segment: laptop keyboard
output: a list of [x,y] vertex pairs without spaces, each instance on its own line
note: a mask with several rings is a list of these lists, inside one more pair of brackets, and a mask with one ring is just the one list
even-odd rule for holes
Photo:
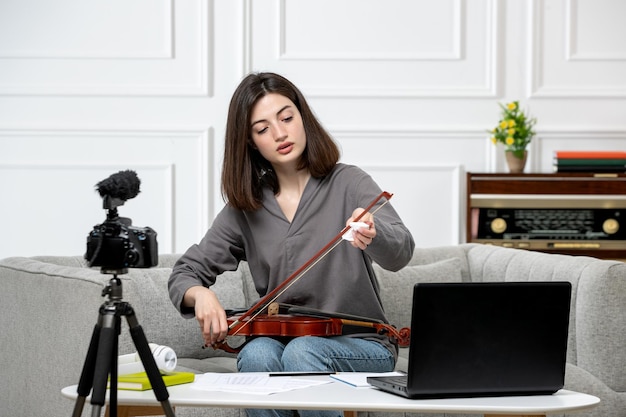
[[408,381],[408,375],[404,374],[406,375],[402,375],[385,377],[385,380],[389,383],[396,385],[402,386],[406,386]]

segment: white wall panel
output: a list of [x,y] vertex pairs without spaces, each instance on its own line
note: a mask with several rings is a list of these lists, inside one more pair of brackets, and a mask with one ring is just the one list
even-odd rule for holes
[[497,89],[498,6],[496,1],[487,0],[473,1],[470,8],[464,0],[429,1],[399,0],[384,2],[373,0],[345,0],[339,3],[332,0],[305,2],[294,0],[271,0],[253,1],[247,0],[249,53],[247,66],[248,70],[269,70],[290,74],[300,87],[314,96],[335,97],[494,97]]
[[[280,0],[278,29],[279,60],[310,60],[315,61],[332,60],[343,61],[364,60],[405,61],[428,60],[462,60],[462,23],[463,15],[460,1],[442,1],[432,5],[429,9],[429,13],[421,13],[424,5],[416,5],[416,1],[398,1],[388,7],[382,7],[380,2],[364,1],[345,1],[339,2],[327,0],[315,2],[303,2]],[[323,22],[324,30],[319,31],[320,22]],[[331,6],[333,13],[327,13]]]
[[419,164],[410,166],[401,165],[377,166],[366,165],[362,167],[373,176],[382,189],[394,194],[391,202],[411,232],[418,247],[426,247],[448,245],[455,245],[461,241],[460,221],[463,213],[464,202],[457,191],[461,188],[461,171],[458,166],[444,165],[423,165]]
[[[5,255],[35,255],[39,253],[56,254],[83,254],[85,250],[85,238],[95,225],[103,222],[107,218],[99,194],[93,190],[96,183],[114,173],[127,168],[123,165],[76,165],[66,164],[1,164],[0,170],[3,180],[0,184],[0,193],[18,197],[0,210],[5,219],[29,219],[21,222],[8,221],[3,228],[3,236],[14,236],[14,239],[1,239],[0,250]],[[120,216],[132,218],[134,226],[141,227],[150,225],[159,231],[159,242],[165,250],[171,249],[172,231],[172,167],[167,165],[147,165],[134,167],[142,181],[142,193],[119,208]],[[161,188],[155,186],[158,182]]]
[[626,31],[623,22],[626,11],[626,3],[613,0],[570,0],[559,2],[553,2],[542,0],[533,0],[529,21],[531,25],[528,32],[532,37],[529,43],[532,47],[529,63],[531,74],[529,96],[536,97],[626,97],[626,42]]
[[[127,58],[172,58],[174,35],[173,5],[172,1],[136,0],[131,2],[118,0],[103,2],[87,2],[76,0],[56,0],[52,2],[42,2],[35,0],[4,0],[1,7],[0,22],[0,55],[4,58],[37,58],[60,59],[77,58],[81,59],[96,58],[114,59]],[[137,19],[141,19],[142,31],[136,31]],[[75,18],[75,14],[81,15],[79,19]]]
[[593,60],[600,61],[613,60],[626,61],[626,48],[623,43],[626,38],[626,27],[623,23],[623,19],[626,15],[626,2],[617,2],[610,0],[569,0],[566,4],[566,44],[567,48],[566,59],[574,61],[579,60]]
[[136,171],[141,181],[141,193],[118,208],[120,216],[131,218],[136,227],[150,226],[158,232],[159,253],[181,252],[200,238],[214,214],[208,212],[210,206],[207,196],[212,195],[207,173],[212,164],[209,159],[211,150],[210,132],[206,130],[138,131],[60,131],[40,130],[36,131],[0,131],[0,194],[6,197],[0,207],[0,217],[8,220],[3,228],[3,235],[12,239],[0,239],[0,256],[48,254],[82,254],[85,249],[85,238],[95,225],[103,222],[107,216],[95,184],[119,171],[128,169]]
[[78,0],[56,0],[52,3],[33,0],[2,0],[0,7],[0,95],[126,95],[210,95],[209,61],[213,59],[207,33],[212,10],[212,0],[179,1],[165,0],[113,0],[102,3],[86,2]]

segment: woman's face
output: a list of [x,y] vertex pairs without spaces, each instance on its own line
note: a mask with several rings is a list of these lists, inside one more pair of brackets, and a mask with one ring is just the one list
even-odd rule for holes
[[271,92],[258,100],[251,111],[251,135],[254,144],[263,157],[275,167],[280,166],[296,166],[306,147],[306,136],[301,115],[294,103],[285,96]]

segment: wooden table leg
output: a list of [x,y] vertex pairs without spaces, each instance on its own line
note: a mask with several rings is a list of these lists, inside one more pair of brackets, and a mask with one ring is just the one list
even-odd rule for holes
[[[163,416],[164,414],[163,408],[160,406],[118,406],[117,412],[118,417],[129,417],[152,416]],[[107,404],[105,412],[105,417],[109,417],[109,407]]]

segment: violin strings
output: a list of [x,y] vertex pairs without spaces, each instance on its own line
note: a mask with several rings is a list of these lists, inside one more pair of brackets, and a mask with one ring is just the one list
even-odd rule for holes
[[[236,336],[246,325],[252,321],[270,304],[274,302],[285,292],[297,281],[305,274],[311,269],[336,247],[341,243],[342,240],[338,241],[296,277],[270,300],[267,303],[263,308],[259,310],[249,317],[248,321],[246,322],[231,334],[231,336]],[[231,324],[231,328],[240,321],[238,320]]]
[[[340,234],[338,241],[336,242],[329,248],[289,283],[270,300],[266,304],[265,306],[250,316],[247,322],[246,322],[231,334],[231,336],[236,336],[246,325],[252,321],[270,304],[274,302],[295,283],[333,250],[343,241]],[[378,207],[370,213],[373,215],[377,212],[389,202],[388,198]],[[230,325],[228,329],[232,329],[237,324],[241,321],[238,319]]]

